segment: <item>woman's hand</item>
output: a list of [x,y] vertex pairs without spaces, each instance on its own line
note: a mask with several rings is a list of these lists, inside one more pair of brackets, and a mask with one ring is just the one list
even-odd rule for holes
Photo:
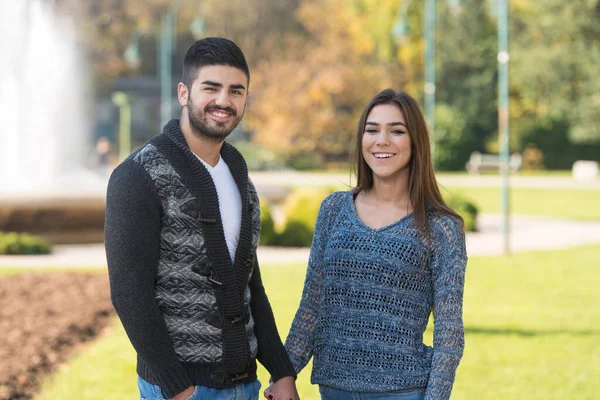
[[264,397],[269,400],[300,400],[297,390],[296,391],[295,381],[293,377],[284,377],[273,383],[264,391]]

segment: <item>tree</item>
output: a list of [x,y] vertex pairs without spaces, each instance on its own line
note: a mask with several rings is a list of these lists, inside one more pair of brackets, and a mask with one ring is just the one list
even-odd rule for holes
[[346,157],[355,133],[359,115],[372,96],[385,87],[399,87],[404,80],[401,71],[393,61],[382,60],[378,55],[376,43],[373,37],[365,34],[368,21],[362,17],[355,4],[342,0],[304,0],[295,14],[305,30],[300,34],[288,38],[288,49],[278,58],[265,60],[257,66],[259,79],[256,84],[261,92],[253,94],[249,124],[255,131],[255,139],[266,147],[292,154],[303,152],[311,152],[321,159]]
[[600,61],[600,0],[575,0],[568,2],[557,0],[547,0],[535,1],[520,1],[520,6],[513,12],[511,28],[512,45],[511,50],[511,74],[514,105],[511,109],[515,130],[520,131],[524,129],[530,130],[531,121],[566,120],[570,128],[569,135],[572,142],[589,142],[600,141],[600,121],[598,111],[600,104],[600,82],[597,77]]
[[[446,16],[438,18],[436,52],[436,91],[437,101],[442,104],[436,115],[442,118],[440,127],[455,132],[451,147],[451,153],[442,147],[448,145],[449,135],[441,131],[436,148],[445,157],[439,162],[442,169],[463,169],[472,151],[486,151],[486,144],[497,142],[497,93],[496,28],[485,3],[477,0],[464,0],[460,7],[452,12],[446,9],[445,2],[439,7],[438,13]],[[464,121],[462,133],[456,132],[456,127],[445,126],[451,120]],[[451,109],[458,114],[452,119],[447,115]],[[446,103],[450,110],[443,107]],[[436,125],[436,139],[438,129]]]

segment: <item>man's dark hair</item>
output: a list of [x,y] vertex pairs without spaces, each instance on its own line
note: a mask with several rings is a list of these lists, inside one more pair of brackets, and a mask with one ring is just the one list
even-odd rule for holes
[[249,83],[250,75],[248,64],[242,51],[233,41],[224,38],[216,37],[207,37],[196,42],[190,47],[185,56],[184,60],[182,81],[189,89],[196,78],[198,70],[204,66],[223,65],[234,67],[239,69],[245,73]]

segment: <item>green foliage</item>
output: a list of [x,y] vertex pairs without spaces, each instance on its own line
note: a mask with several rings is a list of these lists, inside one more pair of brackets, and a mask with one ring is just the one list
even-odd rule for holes
[[290,156],[287,163],[293,169],[302,171],[307,170],[311,170],[316,169],[322,166],[322,162],[316,154],[312,152],[300,152]]
[[305,222],[292,219],[287,221],[283,231],[277,238],[277,245],[288,247],[310,247],[312,243],[313,231]]
[[446,104],[437,104],[436,109],[435,144],[434,156],[436,169],[445,170],[459,170],[464,169],[465,165],[469,158],[473,146],[469,146],[469,136],[465,134],[466,121],[464,115],[458,110]]
[[470,200],[466,197],[461,195],[455,194],[450,194],[446,200],[449,207],[452,209],[462,217],[464,221],[465,230],[469,232],[473,232],[477,231],[477,218],[479,210],[475,203]]
[[[205,20],[205,36],[224,36],[235,40],[245,52],[252,69],[251,107],[245,118],[245,126],[254,132],[252,139],[277,152],[299,156],[288,161],[296,169],[308,169],[323,165],[332,158],[347,155],[360,110],[379,89],[390,87],[407,91],[420,100],[423,94],[424,3],[406,0],[234,0],[227,2],[208,0],[199,3],[183,2],[177,16],[173,60],[180,60],[195,39],[187,28],[198,14]],[[566,159],[589,159],[589,145],[600,142],[598,115],[600,84],[597,73],[600,62],[600,11],[597,0],[515,0],[510,3],[509,22],[510,58],[510,123],[512,151],[523,151],[523,135],[529,135],[532,126],[562,120],[566,121],[569,155],[560,156],[561,146],[556,143],[551,151],[544,150],[549,168],[566,167]],[[435,27],[436,101],[459,113],[455,121],[464,124],[461,131],[449,125],[448,115],[437,115],[436,133],[446,137],[438,150],[448,144],[449,150],[435,158],[442,170],[462,170],[468,154],[475,150],[487,152],[498,148],[497,131],[497,23],[489,8],[496,0],[437,1]],[[65,0],[56,0],[57,8],[73,16],[80,39],[94,71],[97,93],[103,93],[115,86],[106,81],[126,76],[153,76],[157,74],[157,36],[160,32],[160,19],[173,4],[169,0],[85,2],[75,9]],[[123,55],[132,42],[133,32],[140,35],[140,66],[128,66]],[[409,30],[403,38],[394,37],[392,31],[403,8]],[[267,168],[265,158],[257,152],[248,156],[250,169]],[[173,79],[179,79],[180,69],[173,67]],[[149,137],[144,131],[139,137]]]
[[288,198],[284,207],[285,211],[286,221],[284,228],[282,232],[277,239],[277,243],[282,246],[300,246],[309,247],[312,242],[312,238],[318,213],[322,202],[332,190],[324,189],[322,190],[299,190],[291,194]]
[[255,143],[244,141],[235,141],[234,145],[239,152],[243,155],[249,170],[257,170],[280,169],[283,167],[283,163],[279,156],[273,152]]
[[436,161],[441,170],[463,170],[471,152],[484,150],[485,144],[489,139],[496,140],[497,124],[497,67],[496,54],[497,48],[496,23],[489,17],[487,5],[479,0],[464,0],[458,10],[445,10],[447,2],[441,2],[438,12],[436,43],[436,100],[440,105],[436,111],[436,124],[434,134],[436,141]]
[[297,190],[289,196],[284,207],[286,217],[286,221],[298,221],[306,225],[310,229],[311,233],[314,229],[319,210],[322,202],[331,192],[330,190],[326,189],[320,190]]
[[[537,1],[524,1],[511,12],[511,37],[519,39],[511,41],[511,105],[513,121],[513,130],[519,135],[522,125],[530,119],[567,119],[569,128],[568,137],[571,143],[600,141],[600,124],[598,124],[598,111],[600,82],[597,78],[600,61],[600,8],[595,0],[575,0],[567,2],[560,0],[541,0]],[[557,143],[556,148],[562,149]]]
[[276,238],[275,226],[268,202],[264,200],[260,200],[261,222],[261,227],[259,245],[271,245],[275,244]]
[[524,124],[521,130],[520,141],[520,148],[525,148],[528,144],[533,144],[542,151],[544,158],[544,164],[547,169],[570,169],[575,161],[579,159],[600,160],[600,140],[594,143],[584,144],[572,144],[569,138],[570,127],[569,122],[566,118],[538,118],[530,120]]
[[47,254],[51,253],[52,247],[43,237],[36,236],[25,233],[5,232],[0,232],[0,254],[9,255],[18,255]]

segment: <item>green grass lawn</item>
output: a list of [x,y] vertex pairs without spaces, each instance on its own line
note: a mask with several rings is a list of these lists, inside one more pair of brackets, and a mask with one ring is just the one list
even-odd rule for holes
[[[600,220],[600,190],[594,189],[575,189],[514,187],[510,189],[510,213],[519,214],[543,216],[555,218],[582,220]],[[447,185],[440,188],[445,199],[454,194],[459,195],[474,202],[478,207],[480,212],[487,213],[501,213],[501,189],[493,187],[472,187]],[[349,187],[338,185],[330,185],[327,189],[331,191],[340,190],[349,190]],[[294,189],[306,191],[306,187],[298,186]],[[324,196],[322,191],[317,190],[318,196]]]
[[[559,177],[569,177],[573,174],[571,170],[538,170],[536,171],[521,171],[517,174],[511,174],[511,176]],[[306,171],[308,173],[333,174],[348,174],[349,170],[346,168],[341,168],[337,169],[318,169]],[[466,170],[462,171],[438,171],[435,173],[439,176],[471,176]],[[479,176],[499,176],[501,172],[495,171],[482,171]]]
[[[600,220],[600,190],[554,189],[520,188],[520,187],[510,189],[510,213],[535,215],[578,220]],[[459,194],[473,201],[478,205],[481,212],[490,213],[501,213],[501,195],[500,188],[480,187],[461,187],[449,186],[443,189],[444,195],[448,192]]]
[[[600,260],[600,245],[560,251],[523,253],[507,257],[471,257],[468,266],[464,310],[466,333],[466,351],[458,371],[452,400],[508,399],[512,400],[597,399],[600,392],[600,301]],[[72,361],[48,381],[37,399],[136,399],[135,355],[119,323],[116,319],[110,332],[79,353]],[[263,266],[263,277],[282,335],[286,334],[298,304],[304,276],[304,266],[300,265]],[[319,399],[317,388],[310,385],[308,368],[300,374],[298,382],[299,391],[303,399]],[[261,367],[258,378],[264,383],[268,381],[268,374]],[[426,342],[431,342],[431,330],[428,329]]]

